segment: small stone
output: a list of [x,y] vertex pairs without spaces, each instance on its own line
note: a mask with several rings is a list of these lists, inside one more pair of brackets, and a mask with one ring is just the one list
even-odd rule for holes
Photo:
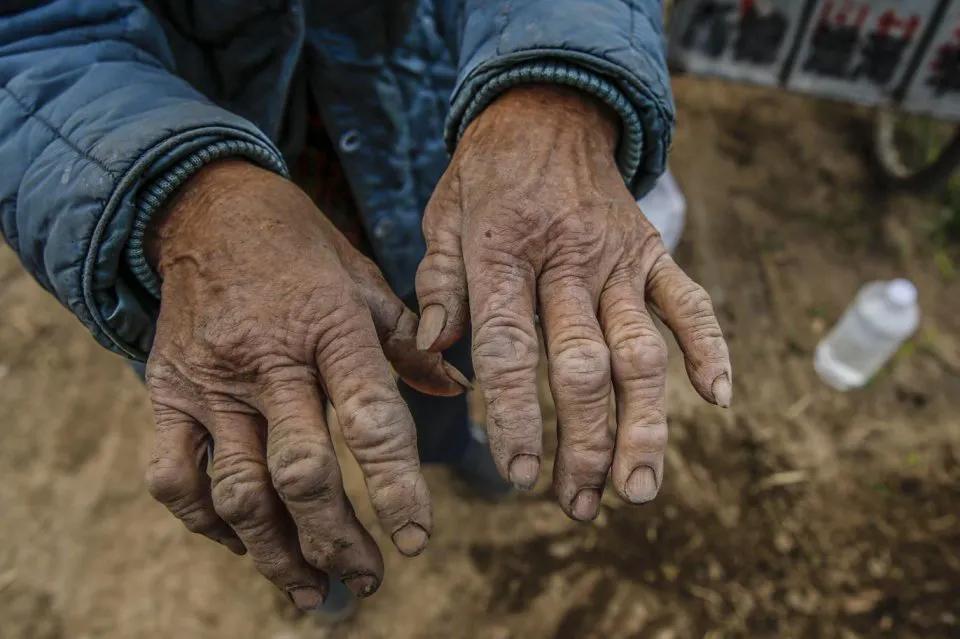
[[790,534],[785,531],[781,530],[774,535],[773,543],[776,550],[782,554],[786,554],[792,551],[795,546],[794,540]]
[[571,556],[576,549],[576,542],[569,540],[562,540],[550,544],[548,551],[551,556],[557,559],[565,559]]
[[843,607],[845,612],[850,615],[859,615],[869,612],[874,609],[883,597],[883,591],[876,589],[868,589],[860,592],[846,598],[843,603]]

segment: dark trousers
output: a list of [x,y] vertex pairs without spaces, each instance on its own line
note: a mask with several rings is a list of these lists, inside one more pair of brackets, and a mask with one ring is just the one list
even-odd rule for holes
[[[466,393],[456,397],[434,397],[423,394],[411,388],[400,380],[398,384],[401,394],[408,404],[417,428],[419,453],[422,463],[454,463],[460,459],[470,438],[468,405]],[[458,368],[469,379],[473,378],[469,338],[463,338],[456,345],[444,352],[445,359]]]

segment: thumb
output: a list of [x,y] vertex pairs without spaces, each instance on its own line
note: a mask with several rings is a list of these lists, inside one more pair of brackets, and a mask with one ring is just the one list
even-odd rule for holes
[[442,396],[456,396],[470,388],[470,383],[459,370],[443,359],[441,354],[421,351],[415,347],[417,324],[417,317],[394,293],[374,263],[365,257],[358,254],[344,264],[360,290],[375,325],[384,355],[393,366],[397,374],[409,385],[426,394]]
[[423,229],[427,250],[416,274],[416,290],[421,314],[416,343],[418,349],[436,352],[449,348],[464,334],[468,317],[467,286],[461,247],[461,213],[459,197],[459,179],[449,170],[440,181],[426,209],[423,222]]

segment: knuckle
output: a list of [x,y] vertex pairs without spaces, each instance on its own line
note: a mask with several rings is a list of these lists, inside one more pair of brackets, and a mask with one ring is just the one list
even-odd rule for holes
[[539,356],[539,347],[535,333],[519,318],[511,314],[499,314],[490,317],[479,324],[474,333],[473,358],[475,369],[480,380],[496,386],[512,383],[511,376],[516,374],[527,375],[536,367]]
[[436,225],[424,225],[424,237],[428,248],[425,260],[459,257],[460,234],[454,229],[448,228]]
[[712,360],[721,361],[727,359],[727,352],[726,345],[723,339],[723,334],[717,323],[713,320],[697,325],[691,328],[689,332],[690,340],[702,353],[706,350],[706,358]]
[[302,573],[301,568],[295,560],[287,553],[273,547],[258,547],[258,551],[253,557],[255,567],[266,579],[282,588],[288,583],[301,581],[297,577]]
[[665,423],[665,416],[662,410],[653,409],[647,412],[644,423],[631,425],[621,436],[621,446],[625,447],[633,454],[659,454],[666,450],[668,439],[668,433]]
[[260,336],[267,335],[271,332],[259,319],[252,317],[241,317],[237,319],[229,320],[221,317],[210,321],[201,322],[193,328],[192,339],[192,344],[187,350],[191,357],[199,361],[205,361],[212,362],[222,358],[234,359],[244,352],[249,350],[251,344],[255,343]]
[[403,457],[414,445],[412,421],[405,403],[400,397],[370,388],[365,392],[355,394],[347,399],[338,410],[341,428],[346,443],[353,451],[361,451],[364,458],[376,456],[377,461],[394,461]]
[[587,468],[601,468],[608,465],[613,456],[614,442],[614,433],[609,427],[607,421],[607,413],[605,409],[601,414],[588,419],[582,419],[566,425],[561,436],[562,441],[558,454],[565,458],[576,459]]
[[500,458],[511,450],[519,452],[530,452],[538,450],[541,445],[541,432],[542,424],[539,404],[536,400],[536,395],[528,396],[518,387],[507,387],[500,389],[484,388],[487,417],[487,434],[490,440],[490,448],[495,458]]
[[644,231],[639,241],[639,246],[636,252],[644,265],[644,270],[652,271],[656,271],[658,265],[662,264],[665,257],[669,259],[669,254],[666,249],[659,231],[648,222],[648,226]]
[[442,175],[429,200],[425,209],[423,223],[424,231],[433,226],[437,225],[450,217],[450,213],[458,208],[458,187],[459,181],[453,168],[449,169]]
[[345,339],[349,341],[363,337],[361,329],[366,327],[365,317],[370,314],[362,290],[351,280],[345,277],[343,281],[337,284],[321,288],[312,294],[308,307],[317,311],[311,319],[313,327],[305,332],[316,335],[320,344],[337,344]]
[[178,396],[178,387],[183,387],[179,374],[172,366],[165,364],[148,364],[145,373],[145,385],[152,402],[156,421],[160,423],[165,420],[170,421],[175,412],[167,405],[168,401]]
[[175,513],[189,531],[196,534],[205,534],[213,529],[217,522],[214,514],[199,501],[194,501],[179,512]]
[[548,264],[558,270],[558,279],[566,277],[582,277],[590,270],[602,262],[604,252],[606,248],[600,227],[593,225],[584,226],[581,221],[569,217],[562,220],[557,229],[557,237],[551,244]]
[[159,502],[168,505],[183,501],[189,497],[193,491],[193,483],[180,467],[172,464],[167,460],[153,460],[147,468],[145,480],[149,494]]
[[[650,250],[645,248],[651,245],[649,239],[642,244],[646,250],[644,254],[644,270],[646,274],[646,287],[655,291],[669,291],[676,281],[677,275],[684,275],[665,248],[661,250]],[[663,246],[662,242],[658,242],[659,247]],[[659,233],[655,238],[659,240]]]
[[463,270],[462,257],[438,246],[430,249],[419,266],[415,278],[415,287],[419,297],[423,298],[427,296],[438,297],[446,293],[451,289],[458,289],[453,292],[458,292],[463,285]]
[[145,380],[148,387],[153,388],[158,385],[162,385],[166,381],[172,379],[175,375],[175,369],[172,365],[161,353],[162,349],[162,345],[156,343],[147,361],[145,368]]
[[342,306],[324,320],[327,325],[317,340],[315,358],[322,366],[352,370],[359,374],[368,376],[377,372],[376,368],[383,357],[378,337],[373,324],[369,319],[369,309],[365,306]]
[[380,478],[370,490],[371,500],[378,517],[383,521],[395,522],[413,520],[418,519],[424,508],[429,508],[429,492],[423,478],[414,465],[404,465],[397,468],[386,477]]
[[692,282],[678,297],[678,302],[680,319],[685,323],[686,338],[693,344],[714,345],[722,341],[723,335],[716,317],[712,301],[708,293],[702,287]]
[[564,461],[564,470],[570,470],[570,465],[573,459],[577,460],[575,465],[585,471],[605,470],[609,465],[612,458],[613,444],[609,436],[587,436],[571,433],[566,436],[567,440],[563,449]]
[[[351,534],[342,529],[331,526],[311,536],[310,542],[304,545],[301,550],[303,560],[309,565],[333,576],[337,573],[342,573],[352,563],[348,558],[351,549],[356,543]],[[286,579],[285,575],[296,569],[289,559],[280,569],[274,568],[278,574],[278,579]]]
[[256,518],[263,514],[268,494],[269,478],[266,468],[262,464],[252,463],[244,463],[235,465],[223,475],[218,476],[214,483],[212,493],[215,510],[219,516],[229,523],[235,524]]
[[592,441],[572,441],[558,452],[558,471],[555,475],[555,481],[560,482],[578,484],[602,482],[612,464],[613,458],[613,443],[604,440]]
[[665,341],[658,331],[651,327],[636,326],[628,330],[615,342],[614,351],[614,356],[627,365],[628,369],[636,375],[660,375],[666,370],[668,353]]
[[610,352],[604,344],[594,339],[580,337],[565,340],[559,349],[550,356],[550,368],[553,379],[561,387],[576,388],[582,392],[601,392],[606,390],[610,380]]
[[677,289],[676,298],[679,312],[684,319],[693,320],[712,320],[714,316],[714,310],[711,298],[704,288],[695,282],[689,281]]
[[163,398],[155,394],[152,396],[152,406],[155,425],[158,432],[167,429],[171,429],[183,423],[184,419],[182,414],[171,406],[165,403]]
[[[333,326],[340,326],[340,320],[352,317],[358,306],[365,306],[365,301],[361,289],[352,278],[344,276],[340,281],[316,286],[310,293],[308,297],[308,308],[322,310],[324,319],[334,319]],[[360,264],[359,260],[356,264]]]
[[261,368],[260,397],[263,402],[269,404],[277,415],[273,418],[279,423],[283,421],[295,419],[298,414],[298,410],[302,403],[302,396],[304,387],[315,382],[315,374],[306,366],[290,365],[285,363],[268,368]]
[[326,503],[334,498],[339,488],[339,474],[337,462],[332,452],[322,446],[309,446],[298,449],[296,457],[279,457],[272,471],[272,482],[279,495],[286,501],[302,502],[306,501]]
[[155,397],[159,394],[163,393],[165,389],[169,387],[168,379],[171,375],[158,366],[151,366],[149,363],[145,371],[145,385],[151,397]]

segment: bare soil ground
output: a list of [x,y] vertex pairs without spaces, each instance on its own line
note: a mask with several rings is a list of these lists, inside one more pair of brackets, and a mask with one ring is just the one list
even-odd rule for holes
[[[732,348],[736,380],[734,408],[725,412],[698,401],[674,352],[669,385],[671,440],[665,488],[656,503],[636,510],[608,497],[596,525],[575,525],[554,505],[546,480],[533,492],[495,505],[471,497],[441,468],[427,474],[435,497],[436,529],[429,552],[413,561],[388,551],[386,583],[354,620],[332,631],[297,613],[243,560],[185,530],[146,495],[142,479],[152,437],[146,393],[124,362],[99,348],[73,319],[26,276],[7,248],[0,256],[0,637],[45,639],[109,637],[404,638],[701,637],[960,637],[960,282],[951,271],[951,253],[929,239],[938,204],[929,198],[879,195],[865,159],[869,113],[772,91],[683,78],[675,82],[680,117],[671,164],[689,200],[689,225],[677,258],[713,295]],[[903,274],[918,282],[924,315],[921,331],[881,376],[861,391],[842,395],[820,385],[811,367],[812,348],[864,280]],[[367,522],[371,518],[355,468],[348,466],[349,489]]]

